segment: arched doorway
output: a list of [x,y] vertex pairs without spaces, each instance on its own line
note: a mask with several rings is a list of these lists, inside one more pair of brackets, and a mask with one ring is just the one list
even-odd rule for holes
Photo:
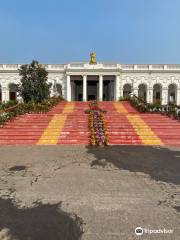
[[177,100],[176,101],[177,97],[177,86],[174,84],[170,84],[168,87],[168,103],[176,104]]
[[51,95],[56,96],[62,96],[62,86],[59,82],[58,84],[56,80],[55,79],[51,89]]
[[161,103],[162,97],[162,88],[161,84],[155,84],[153,87],[153,103]]
[[140,84],[138,87],[138,97],[145,101],[147,100],[147,88],[146,84]]
[[123,87],[123,97],[126,97],[124,98],[129,97],[129,95],[132,91],[132,86],[129,84],[125,84]]
[[56,86],[57,92],[59,96],[62,96],[62,85],[59,83],[57,83]]
[[14,101],[17,100],[17,84],[11,83],[9,85],[9,99],[10,101]]

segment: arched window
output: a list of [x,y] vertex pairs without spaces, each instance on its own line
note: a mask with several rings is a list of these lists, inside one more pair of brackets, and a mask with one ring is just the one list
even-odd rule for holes
[[144,100],[145,102],[147,99],[147,88],[146,84],[140,84],[138,87],[138,97]]
[[9,100],[13,101],[17,99],[17,84],[11,83],[9,85]]
[[123,97],[128,97],[129,95],[132,91],[132,86],[129,84],[125,84],[123,87]]
[[62,96],[62,85],[59,83],[57,83],[56,86],[57,92],[59,96]]
[[170,84],[168,87],[168,103],[176,104],[177,100],[177,88],[176,84]]
[[161,103],[162,97],[162,88],[161,84],[155,84],[153,87],[153,102],[156,103]]

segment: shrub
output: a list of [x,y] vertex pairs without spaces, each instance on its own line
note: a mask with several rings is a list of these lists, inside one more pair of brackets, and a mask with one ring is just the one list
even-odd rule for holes
[[36,61],[33,60],[31,64],[22,65],[19,70],[19,74],[21,77],[21,82],[18,87],[18,91],[20,95],[26,103],[29,102],[41,102],[48,98],[50,94],[50,90],[51,84],[48,83],[48,73],[45,68]]
[[5,103],[1,103],[0,106],[0,111],[3,110],[4,110],[18,104],[19,103],[15,100],[11,101],[13,100],[9,101]]
[[58,104],[59,102],[63,100],[63,98],[61,97],[51,97],[53,98],[49,98],[40,103],[31,102],[25,103],[20,103],[4,110],[0,112],[0,125],[2,125],[8,121],[12,120],[16,116],[28,113],[44,113],[48,111],[54,106]]
[[119,101],[129,101],[130,100],[130,96],[121,96],[119,99]]

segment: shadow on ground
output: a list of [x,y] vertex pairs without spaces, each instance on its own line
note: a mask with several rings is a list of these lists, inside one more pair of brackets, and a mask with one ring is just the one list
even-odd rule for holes
[[90,154],[93,154],[96,160],[92,161],[91,166],[103,166],[107,163],[112,163],[116,167],[120,169],[128,170],[132,172],[141,172],[150,175],[154,180],[159,181],[163,181],[169,183],[180,184],[180,151],[172,151],[166,148],[150,147],[151,146],[144,147],[146,146],[115,146],[101,147],[97,148],[89,146],[86,151]]
[[8,232],[4,230],[0,233],[1,235],[6,234],[5,238],[0,235],[0,239],[11,239],[26,240],[24,239],[33,240],[57,240],[61,239],[66,240],[77,240],[81,239],[82,233],[82,220],[75,215],[69,214],[65,212],[60,209],[60,204],[56,204],[52,205],[48,204],[36,203],[36,206],[32,208],[18,208],[11,200],[7,200],[0,198],[0,230],[5,229],[9,229]]

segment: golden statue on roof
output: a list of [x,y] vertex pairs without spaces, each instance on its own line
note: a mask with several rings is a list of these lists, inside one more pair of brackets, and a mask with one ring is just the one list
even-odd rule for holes
[[90,57],[90,64],[97,64],[96,57],[96,53],[95,52],[91,52]]

